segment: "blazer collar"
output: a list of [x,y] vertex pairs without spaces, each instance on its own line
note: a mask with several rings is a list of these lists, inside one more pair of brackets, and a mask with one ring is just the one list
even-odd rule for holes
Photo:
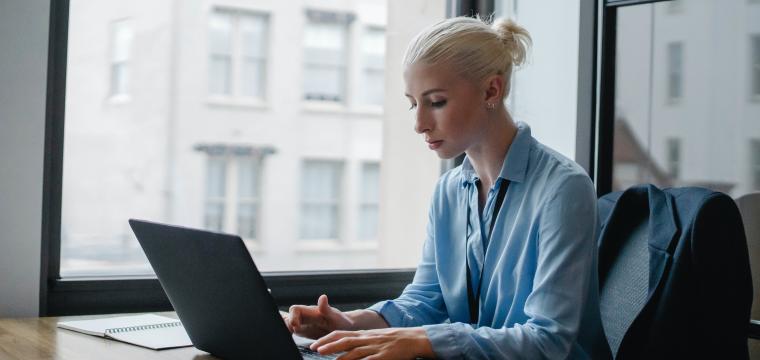
[[[601,273],[606,274],[614,259],[621,245],[621,240],[626,239],[628,233],[643,217],[647,217],[649,222],[648,241],[650,258],[649,271],[649,293],[650,297],[658,285],[674,251],[674,242],[679,232],[675,217],[674,203],[671,196],[652,184],[633,186],[621,194],[600,232],[599,264]],[[606,279],[600,277],[600,284]]]

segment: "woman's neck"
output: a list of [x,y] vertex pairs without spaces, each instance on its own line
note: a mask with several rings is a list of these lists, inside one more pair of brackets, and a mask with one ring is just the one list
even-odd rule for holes
[[494,114],[494,118],[487,123],[492,124],[484,131],[483,138],[477,145],[472,147],[466,151],[467,156],[479,178],[484,190],[490,189],[492,187],[499,175],[504,162],[505,157],[517,133],[517,127],[505,109]]

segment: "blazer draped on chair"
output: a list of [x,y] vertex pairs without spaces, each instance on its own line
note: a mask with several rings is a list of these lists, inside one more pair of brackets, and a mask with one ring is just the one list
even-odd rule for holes
[[648,254],[648,278],[642,281],[649,286],[642,289],[645,298],[640,309],[633,309],[634,317],[617,342],[616,358],[700,358],[715,356],[728,359],[748,359],[747,334],[752,298],[752,287],[746,241],[740,214],[734,201],[725,194],[701,188],[690,187],[661,190],[653,185],[640,185],[621,192],[608,194],[599,199],[598,204],[602,227],[599,238],[599,272],[600,289],[605,288],[608,272],[619,258],[620,251],[638,222],[643,226]]

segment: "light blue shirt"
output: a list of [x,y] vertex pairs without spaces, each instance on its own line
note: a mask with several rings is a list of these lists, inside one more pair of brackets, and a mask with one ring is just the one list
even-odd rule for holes
[[[518,131],[508,151],[498,179],[489,191],[481,216],[478,209],[477,175],[467,157],[462,165],[447,172],[439,180],[433,196],[423,253],[413,281],[397,299],[377,303],[369,308],[382,315],[391,327],[423,326],[438,357],[449,359],[580,359],[609,357],[599,315],[596,255],[596,237],[598,229],[595,190],[590,179],[579,165],[535,140],[526,124],[518,122]],[[470,324],[465,256],[469,257],[474,290],[482,281],[477,324]],[[495,221],[492,238],[487,237],[499,188],[505,184],[505,179],[511,181]]]

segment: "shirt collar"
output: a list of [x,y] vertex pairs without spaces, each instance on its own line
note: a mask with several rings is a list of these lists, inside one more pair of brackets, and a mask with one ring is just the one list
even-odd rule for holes
[[[507,152],[500,172],[499,177],[513,182],[523,182],[527,171],[530,150],[532,139],[530,126],[523,122],[517,122],[518,131],[515,137]],[[463,186],[469,183],[473,183],[478,179],[477,173],[466,155],[462,164],[462,182]]]

